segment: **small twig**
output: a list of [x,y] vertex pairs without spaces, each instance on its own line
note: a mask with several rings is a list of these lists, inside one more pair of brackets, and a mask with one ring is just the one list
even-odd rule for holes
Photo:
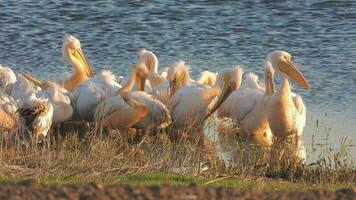
[[225,176],[227,177],[223,177],[209,181],[201,185],[206,185],[216,182],[229,178],[231,178],[231,176]]

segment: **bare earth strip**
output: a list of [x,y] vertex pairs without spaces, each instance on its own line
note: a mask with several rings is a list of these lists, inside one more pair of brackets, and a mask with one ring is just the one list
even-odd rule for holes
[[18,184],[6,183],[0,183],[0,199],[38,199],[36,200],[45,199],[130,199],[183,199],[187,200],[204,199],[256,199],[260,200],[265,199],[356,199],[356,193],[355,189],[341,189],[334,192],[330,192],[321,190],[312,190],[304,192],[296,191],[262,190],[244,190],[233,188],[205,186],[207,187],[193,185],[189,186],[174,186],[170,185],[150,186],[113,185],[103,185],[94,183],[82,185],[43,186],[32,182],[23,182]]

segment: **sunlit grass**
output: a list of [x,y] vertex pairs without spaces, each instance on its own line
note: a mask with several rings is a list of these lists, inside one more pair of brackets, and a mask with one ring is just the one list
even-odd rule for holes
[[[197,134],[186,133],[187,137],[173,141],[168,129],[161,131],[159,135],[152,136],[149,131],[144,134],[138,134],[133,131],[110,131],[107,136],[100,136],[96,134],[94,126],[83,134],[69,132],[62,136],[52,133],[46,144],[42,146],[31,144],[26,146],[16,137],[8,140],[2,139],[0,155],[0,181],[17,182],[28,179],[33,179],[42,184],[82,184],[93,182],[108,184],[129,184],[152,185],[164,184],[181,185],[205,185],[243,188],[300,190],[317,189],[335,190],[342,187],[354,187],[356,182],[356,171],[354,161],[348,157],[347,145],[342,145],[341,151],[331,150],[318,156],[314,163],[306,164],[297,161],[285,155],[279,161],[271,161],[257,153],[259,148],[252,148],[229,137],[227,147],[231,150],[236,162],[232,165],[227,165],[216,156],[211,154],[211,150],[204,142],[204,150],[196,138]],[[235,130],[227,128],[223,130],[228,134]],[[213,141],[215,145],[223,140]],[[209,166],[204,170],[199,170],[199,166],[203,168]]]

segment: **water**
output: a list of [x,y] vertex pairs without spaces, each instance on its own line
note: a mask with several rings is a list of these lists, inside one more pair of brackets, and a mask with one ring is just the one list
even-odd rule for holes
[[331,143],[336,147],[344,136],[355,141],[356,97],[356,2],[326,1],[307,1],[303,2],[285,1],[183,1],[177,2],[163,1],[133,1],[122,3],[111,0],[91,2],[61,0],[52,2],[42,1],[4,1],[0,3],[0,63],[11,66],[16,72],[30,72],[44,80],[59,77],[65,71],[71,71],[70,65],[62,58],[61,49],[62,40],[65,34],[73,34],[81,40],[83,49],[96,73],[104,69],[112,70],[118,75],[128,75],[131,62],[137,61],[139,49],[144,48],[150,49],[158,55],[160,67],[170,66],[179,59],[185,59],[191,67],[193,76],[197,76],[204,68],[213,71],[239,64],[243,65],[246,71],[254,71],[262,75],[263,62],[268,53],[277,49],[286,50],[292,54],[294,62],[298,64],[311,86],[311,90],[303,90],[295,86],[294,90],[302,96],[308,110],[307,124],[304,134],[309,150],[313,134],[318,143],[322,143],[328,132]]

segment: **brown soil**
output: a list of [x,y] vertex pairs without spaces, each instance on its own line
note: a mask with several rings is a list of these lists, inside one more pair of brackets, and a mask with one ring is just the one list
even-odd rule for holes
[[355,189],[342,189],[335,192],[332,192],[313,190],[306,192],[269,190],[270,191],[252,190],[243,190],[231,188],[217,187],[184,186],[173,186],[169,185],[153,186],[141,186],[119,185],[108,185],[104,186],[96,183],[84,185],[50,186],[42,186],[37,184],[32,181],[26,181],[16,185],[8,183],[0,183],[0,199],[38,199],[78,199],[82,200],[87,199],[163,199],[182,199],[186,200],[205,199],[256,199],[260,200],[265,199],[356,199],[356,193]]

